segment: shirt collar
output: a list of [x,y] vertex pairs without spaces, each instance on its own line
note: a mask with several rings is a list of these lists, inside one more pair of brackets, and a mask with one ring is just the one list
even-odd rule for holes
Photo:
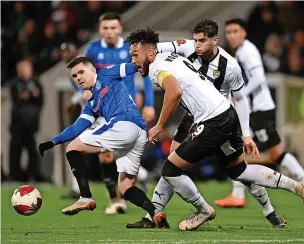
[[[115,44],[115,48],[122,48],[124,44],[124,39],[121,37],[119,37],[119,39],[116,45]],[[104,39],[101,39],[101,45],[103,48],[107,48],[108,46]]]

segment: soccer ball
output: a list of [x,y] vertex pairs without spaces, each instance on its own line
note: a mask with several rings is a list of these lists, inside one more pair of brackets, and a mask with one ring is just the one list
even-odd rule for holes
[[28,185],[25,185],[18,187],[14,192],[11,199],[11,203],[16,212],[22,215],[28,216],[31,215],[35,214],[40,208],[42,204],[42,197],[40,193],[34,186]]

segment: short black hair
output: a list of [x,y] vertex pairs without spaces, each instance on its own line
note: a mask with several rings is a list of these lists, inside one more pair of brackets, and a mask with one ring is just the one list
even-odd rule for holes
[[129,35],[126,39],[126,42],[129,42],[130,45],[137,43],[146,44],[151,44],[156,45],[159,41],[159,34],[155,32],[153,28],[148,27],[145,29],[137,29],[131,33]]
[[116,12],[107,12],[105,13],[99,17],[99,22],[103,21],[104,20],[119,20],[117,21],[121,22],[121,18],[119,14]]
[[90,58],[83,56],[79,56],[81,57],[77,57],[73,59],[68,63],[67,68],[72,69],[72,68],[80,63],[83,63],[84,65],[88,64],[92,64],[93,66],[93,63]]
[[218,33],[218,24],[215,22],[209,19],[205,18],[197,22],[192,29],[192,32],[196,34],[199,33],[203,33],[209,37],[213,37],[217,35]]
[[246,22],[242,19],[238,18],[233,18],[235,19],[231,19],[225,22],[225,24],[226,26],[232,24],[237,24],[246,31],[247,31],[247,26]]

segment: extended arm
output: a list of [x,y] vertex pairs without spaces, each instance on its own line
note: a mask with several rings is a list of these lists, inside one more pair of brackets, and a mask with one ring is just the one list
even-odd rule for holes
[[170,74],[164,74],[159,82],[160,85],[165,92],[164,96],[164,100],[162,108],[158,122],[149,132],[149,140],[150,142],[154,142],[156,140],[156,136],[162,131],[166,123],[173,113],[178,105],[182,95],[182,89],[178,82],[174,76]]
[[74,139],[78,136],[91,125],[92,125],[92,122],[90,120],[84,119],[84,118],[80,116],[76,121],[75,123],[68,127],[62,132],[57,136],[52,139],[52,142],[56,145],[69,141],[73,140]]

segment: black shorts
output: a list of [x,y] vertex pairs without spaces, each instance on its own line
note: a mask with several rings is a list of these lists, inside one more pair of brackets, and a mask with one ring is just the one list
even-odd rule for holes
[[188,114],[189,113],[185,113],[178,127],[173,139],[175,141],[181,143],[186,139],[189,133],[191,127],[194,122],[193,120],[193,116]]
[[262,111],[252,112],[250,115],[250,126],[254,134],[254,139],[259,149],[259,150],[263,151],[279,144],[280,144],[281,140],[276,128],[275,114],[275,110],[270,110],[266,111]]
[[206,157],[214,155],[216,156],[226,165],[234,160],[243,153],[243,143],[242,132],[237,114],[234,108],[231,106],[230,108],[221,114],[209,120],[197,124],[193,132],[188,135],[188,136],[176,150],[177,155],[189,163],[195,163]]

